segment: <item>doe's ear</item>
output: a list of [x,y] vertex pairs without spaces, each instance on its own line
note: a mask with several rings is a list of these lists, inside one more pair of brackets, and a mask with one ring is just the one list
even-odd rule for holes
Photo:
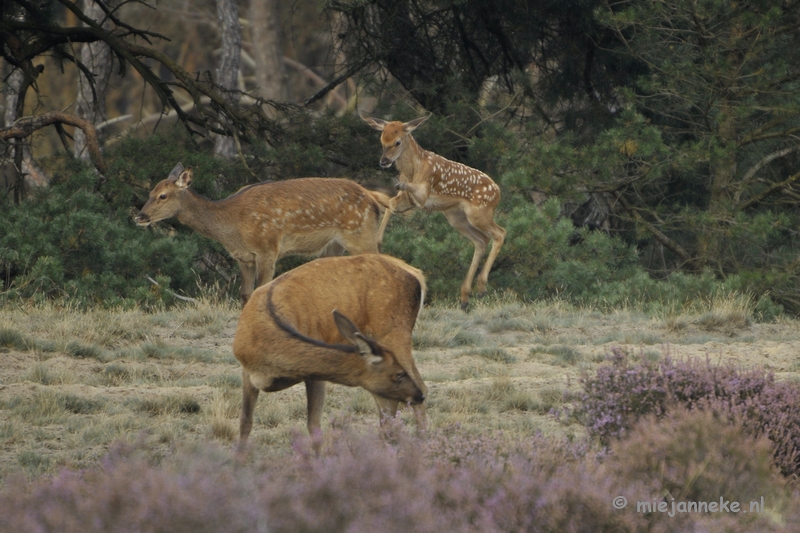
[[184,170],[180,173],[176,181],[176,185],[180,188],[184,189],[189,187],[193,180],[193,171],[191,165]]
[[176,166],[173,169],[168,176],[168,179],[173,178],[177,180],[180,174],[184,169],[183,165],[182,165],[179,161]]
[[383,131],[387,123],[387,122],[381,119],[371,117],[367,117],[363,115],[359,114],[360,118],[363,120],[374,129],[379,131]]
[[404,130],[405,132],[409,133],[413,131],[422,125],[431,115],[429,115],[412,120],[403,124]]
[[377,363],[382,361],[383,357],[375,353],[376,352],[374,342],[359,331],[352,321],[336,309],[333,309],[333,315],[334,321],[339,331],[345,339],[355,345],[362,356],[369,363]]

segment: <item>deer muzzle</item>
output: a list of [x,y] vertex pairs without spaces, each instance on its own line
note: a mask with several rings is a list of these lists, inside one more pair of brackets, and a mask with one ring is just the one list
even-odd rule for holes
[[150,216],[142,212],[139,212],[134,218],[135,223],[138,225],[142,226],[146,226],[150,225],[151,221],[150,220]]

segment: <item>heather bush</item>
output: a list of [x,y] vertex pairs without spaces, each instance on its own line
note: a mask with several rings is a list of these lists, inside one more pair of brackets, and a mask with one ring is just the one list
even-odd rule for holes
[[766,436],[774,445],[774,460],[784,475],[794,477],[800,475],[800,388],[796,383],[776,381],[773,373],[755,369],[747,370],[728,365],[713,365],[708,361],[678,361],[668,356],[657,361],[635,360],[616,349],[609,364],[599,368],[594,375],[586,375],[580,380],[583,390],[579,415],[591,433],[606,445],[614,438],[622,437],[644,415],[662,416],[673,406],[680,406],[690,409],[714,409],[727,414],[732,419],[738,419],[749,434],[755,437]]
[[580,454],[570,455],[539,438],[529,443],[509,443],[500,436],[467,439],[456,434],[439,434],[426,443],[400,433],[387,440],[339,433],[320,458],[314,457],[301,439],[291,455],[269,460],[251,459],[248,464],[229,460],[227,453],[219,450],[187,451],[159,461],[148,460],[136,448],[116,447],[98,469],[76,472],[65,470],[52,478],[28,482],[14,480],[15,489],[0,493],[0,531],[109,532],[252,531],[291,532],[314,531],[341,532],[380,531],[384,532],[499,531],[635,531],[636,516],[613,510],[606,496],[612,482],[595,477],[594,470],[579,467]]
[[105,458],[100,468],[82,471],[63,470],[51,479],[29,482],[19,479],[8,482],[15,489],[3,491],[0,518],[0,532],[102,533],[129,532],[237,532],[264,531],[265,511],[257,506],[246,505],[253,490],[247,478],[224,466],[220,457],[206,453],[202,461],[193,461],[190,468],[181,468],[180,463],[163,467],[143,457],[133,449],[118,447]]
[[[0,494],[0,531],[116,532],[247,531],[294,532],[317,531],[357,533],[362,531],[401,532],[622,532],[714,530],[713,524],[723,522],[726,531],[738,532],[755,523],[764,531],[791,531],[796,516],[782,515],[783,528],[761,516],[739,517],[687,515],[674,521],[665,514],[648,516],[632,508],[614,509],[611,499],[624,494],[631,501],[656,497],[662,479],[645,463],[641,453],[690,461],[689,467],[668,472],[680,484],[680,475],[699,467],[703,452],[712,457],[704,490],[723,490],[729,486],[715,481],[727,453],[733,454],[742,470],[732,480],[749,483],[748,488],[779,497],[780,484],[772,485],[762,472],[770,472],[762,441],[756,445],[755,458],[745,458],[754,439],[736,438],[740,428],[719,432],[719,421],[700,419],[693,415],[664,423],[653,418],[632,432],[630,448],[622,443],[600,462],[583,443],[565,443],[535,435],[524,441],[513,441],[498,433],[467,438],[455,426],[434,431],[426,441],[412,437],[390,421],[384,440],[340,427],[329,433],[329,442],[320,457],[313,456],[305,437],[297,438],[290,452],[261,454],[262,450],[252,449],[249,457],[234,459],[231,451],[208,445],[178,451],[156,460],[150,451],[133,445],[115,447],[98,468],[79,472],[64,470],[51,478],[11,480]],[[696,435],[703,444],[693,457],[671,453],[681,440]],[[649,438],[648,434],[667,433],[665,439]]]
[[[624,438],[613,442],[609,454],[603,460],[602,472],[616,480],[619,492],[628,498],[627,512],[638,512],[645,518],[651,531],[777,531],[792,530],[792,524],[779,523],[789,509],[785,480],[780,476],[772,460],[772,445],[765,437],[753,438],[739,422],[729,420],[726,414],[707,410],[689,410],[679,406],[660,418],[650,414],[639,420]],[[717,512],[693,511],[688,502],[719,502],[721,497],[728,504]],[[653,504],[664,503],[669,513],[645,508],[637,509],[638,501]],[[765,506],[752,513],[751,501]],[[731,509],[730,502],[737,502],[738,507]]]
[[606,462],[614,476],[627,483],[642,482],[656,495],[667,494],[676,500],[711,501],[720,497],[737,501],[753,500],[763,496],[772,503],[783,482],[772,460],[773,445],[764,435],[758,438],[752,437],[738,420],[730,421],[727,414],[712,409],[696,410],[676,407],[660,418],[650,414],[644,417],[630,429],[625,438],[613,443],[611,458]]

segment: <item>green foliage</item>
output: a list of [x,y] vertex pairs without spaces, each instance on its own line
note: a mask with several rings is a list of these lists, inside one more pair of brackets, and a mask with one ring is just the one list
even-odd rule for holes
[[[195,186],[198,191],[217,197],[215,190],[228,186],[237,190],[244,175],[236,167],[194,150],[184,137],[171,138],[155,136],[143,140],[132,139],[119,143],[108,155],[110,169],[106,178],[100,177],[84,165],[70,160],[52,160],[54,178],[50,187],[35,191],[19,206],[0,211],[0,223],[6,230],[0,237],[0,270],[11,273],[4,294],[5,298],[65,298],[75,305],[131,306],[137,304],[147,307],[168,305],[175,300],[172,292],[195,294],[199,285],[213,279],[198,272],[197,263],[201,254],[210,248],[219,249],[217,244],[202,238],[187,228],[181,228],[177,236],[158,228],[141,228],[132,223],[132,216],[145,201],[152,186],[166,177],[177,162],[202,168]],[[159,282],[157,286],[146,280],[148,276]],[[215,176],[229,176],[215,180]]]
[[168,293],[153,291],[145,276],[154,276],[180,290],[186,290],[195,285],[196,277],[189,267],[198,252],[197,242],[175,241],[165,236],[156,236],[135,226],[124,211],[112,208],[95,188],[96,178],[88,169],[61,178],[49,188],[38,191],[17,208],[4,210],[0,215],[0,222],[7,231],[0,237],[0,266],[17,273],[7,291],[7,296],[39,299],[58,296],[68,298],[78,304],[130,305],[135,302],[147,305],[169,302],[172,297]]
[[[727,237],[738,245],[738,272],[720,280],[718,274],[672,274],[666,282],[655,282],[642,266],[642,258],[632,242],[597,231],[576,228],[562,216],[562,204],[554,198],[537,209],[525,199],[522,190],[532,187],[571,197],[567,186],[596,167],[601,178],[642,173],[656,180],[663,170],[656,162],[666,153],[658,132],[636,113],[625,111],[614,128],[598,136],[598,142],[575,151],[568,143],[524,144],[515,132],[490,119],[480,126],[480,135],[465,143],[473,125],[465,104],[452,103],[453,118],[432,116],[416,135],[423,146],[501,176],[505,195],[496,218],[509,232],[490,278],[490,291],[511,293],[524,300],[557,298],[606,309],[635,304],[656,311],[689,305],[695,300],[733,292],[755,295],[757,317],[771,319],[783,311],[771,298],[775,291],[796,291],[796,269],[791,268],[794,248],[792,215],[779,211],[734,219]],[[255,179],[239,161],[225,162],[203,152],[176,129],[170,135],[122,141],[108,152],[109,174],[102,178],[81,164],[64,158],[52,160],[53,185],[31,195],[23,204],[0,212],[0,222],[7,231],[0,238],[0,271],[6,272],[4,298],[65,298],[75,305],[160,307],[174,302],[174,293],[197,294],[198,287],[218,285],[233,294],[237,268],[220,245],[169,219],[151,228],[136,227],[131,220],[154,184],[165,177],[178,161],[199,169],[194,186],[200,193],[213,198],[222,198]],[[290,173],[327,174],[338,170],[331,160],[338,160],[362,181],[389,183],[395,173],[375,170],[380,148],[377,133],[352,114],[340,119],[327,114],[314,121],[300,121],[286,129],[292,141],[248,155],[252,168],[263,168],[265,176],[290,177]],[[454,302],[474,251],[470,242],[455,231],[439,213],[416,211],[406,217],[394,217],[385,237],[385,251],[421,268],[428,275],[430,296],[435,301]],[[377,115],[406,120],[420,115],[415,108],[397,106]],[[213,250],[228,278],[223,279],[200,259]],[[303,263],[308,258],[290,257],[279,262],[277,274]],[[694,216],[694,225],[708,223],[702,216]],[[766,270],[777,263],[783,268]]]
[[[618,239],[609,237],[602,233],[575,229],[570,221],[558,218],[560,207],[557,202],[550,201],[541,209],[519,202],[507,212],[498,217],[498,222],[507,229],[508,235],[494,270],[490,276],[490,288],[501,291],[510,291],[527,300],[546,298],[558,296],[581,303],[594,303],[602,286],[615,281],[623,281],[642,271],[637,265],[636,251]],[[424,212],[416,212],[404,220],[397,218],[389,227],[385,241],[385,252],[395,255],[420,268],[427,274],[430,297],[434,300],[454,301],[473,255],[473,244],[452,228],[441,215]],[[577,244],[573,244],[576,235],[581,238]]]
[[[500,293],[511,293],[525,301],[558,298],[577,304],[608,310],[630,306],[654,313],[694,309],[698,303],[733,294],[752,294],[756,281],[748,277],[732,275],[722,281],[708,271],[698,275],[675,272],[665,280],[655,280],[641,265],[636,248],[603,232],[574,227],[570,221],[560,217],[561,205],[552,199],[539,208],[512,197],[508,211],[498,215],[498,223],[507,229],[508,234],[500,255],[489,277],[489,290]],[[394,217],[388,228],[384,246],[387,253],[401,258],[423,270],[427,277],[430,300],[437,302],[453,302],[457,300],[460,288],[473,254],[472,243],[452,229],[441,214],[419,211],[405,217]],[[759,301],[757,313],[761,319],[772,319],[782,312],[765,293]]]

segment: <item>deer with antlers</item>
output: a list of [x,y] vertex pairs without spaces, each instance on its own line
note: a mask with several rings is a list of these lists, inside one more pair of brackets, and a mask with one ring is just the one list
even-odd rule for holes
[[379,246],[392,212],[418,208],[442,212],[451,225],[474,244],[474,253],[469,269],[461,287],[460,295],[461,309],[468,309],[473,280],[490,240],[492,245],[485,263],[476,281],[478,295],[486,293],[489,272],[504,242],[506,231],[494,221],[494,213],[500,201],[501,196],[499,187],[487,174],[466,165],[452,161],[420,147],[411,134],[428,119],[430,115],[404,123],[399,121],[388,122],[377,118],[360,116],[371,127],[382,132],[380,140],[383,148],[380,166],[387,169],[394,163],[400,173],[396,187],[400,193],[391,198],[378,231]]
[[248,185],[224,200],[214,201],[204,198],[192,190],[193,170],[178,163],[167,178],[158,183],[150,193],[149,198],[135,218],[136,224],[144,226],[172,217],[203,235],[220,242],[240,266],[242,277],[240,294],[243,306],[256,288],[273,279],[276,260],[288,254],[316,254],[324,251],[331,255],[340,255],[342,246],[351,254],[378,253],[378,222],[381,207],[389,202],[388,196],[369,190],[350,180],[339,178],[302,178]]

